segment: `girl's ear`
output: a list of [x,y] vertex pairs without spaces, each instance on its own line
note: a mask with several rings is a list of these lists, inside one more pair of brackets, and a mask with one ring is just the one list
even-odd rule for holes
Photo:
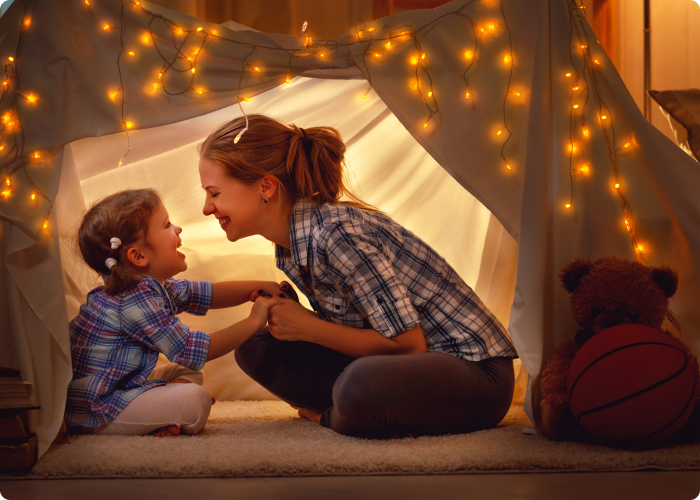
[[272,199],[272,198],[277,191],[279,183],[279,180],[275,177],[270,175],[266,175],[261,178],[259,186],[261,193],[262,198]]
[[148,259],[139,248],[131,246],[133,247],[128,248],[126,252],[126,256],[129,262],[133,265],[139,267],[146,267],[149,263]]

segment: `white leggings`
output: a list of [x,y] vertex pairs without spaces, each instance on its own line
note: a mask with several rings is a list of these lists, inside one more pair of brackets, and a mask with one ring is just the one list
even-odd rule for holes
[[205,426],[211,407],[211,396],[201,385],[203,381],[202,371],[192,371],[173,362],[153,370],[148,379],[159,379],[171,382],[177,379],[185,379],[192,383],[171,383],[148,390],[137,397],[113,420],[107,424],[87,431],[96,434],[143,435],[148,434],[160,428],[172,425],[178,426],[183,434],[196,434]]

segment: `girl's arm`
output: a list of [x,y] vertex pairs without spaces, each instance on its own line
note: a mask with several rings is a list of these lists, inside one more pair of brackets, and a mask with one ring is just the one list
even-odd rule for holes
[[238,347],[242,344],[267,323],[270,308],[277,304],[281,299],[269,296],[265,297],[261,296],[255,302],[249,316],[243,320],[228,327],[210,334],[210,339],[209,348],[206,359],[207,362],[227,354]]
[[373,355],[391,355],[425,353],[427,349],[422,330],[419,325],[389,339],[375,330],[353,328],[321,320],[299,304],[291,300],[278,299],[278,303],[271,310],[269,319],[270,333],[279,340],[295,341],[300,340],[319,344],[356,358]]
[[263,294],[280,294],[280,284],[273,281],[227,281],[221,282],[213,283],[212,296],[210,309],[214,309],[230,307],[240,305],[250,300],[252,293],[257,293],[258,290],[263,290]]

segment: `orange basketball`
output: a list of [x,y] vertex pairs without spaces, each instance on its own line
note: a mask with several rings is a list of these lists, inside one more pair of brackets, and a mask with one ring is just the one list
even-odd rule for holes
[[660,330],[642,325],[629,324],[616,326],[599,332],[581,347],[574,358],[568,374],[568,389],[570,406],[578,422],[589,434],[606,444],[617,447],[642,448],[656,445],[673,434],[686,423],[697,399],[697,375],[677,340]]

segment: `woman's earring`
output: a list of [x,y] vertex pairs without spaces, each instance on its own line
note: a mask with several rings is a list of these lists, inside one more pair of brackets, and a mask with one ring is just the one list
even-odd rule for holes
[[268,198],[264,198],[263,202],[265,203],[263,204],[267,204],[268,202]]

